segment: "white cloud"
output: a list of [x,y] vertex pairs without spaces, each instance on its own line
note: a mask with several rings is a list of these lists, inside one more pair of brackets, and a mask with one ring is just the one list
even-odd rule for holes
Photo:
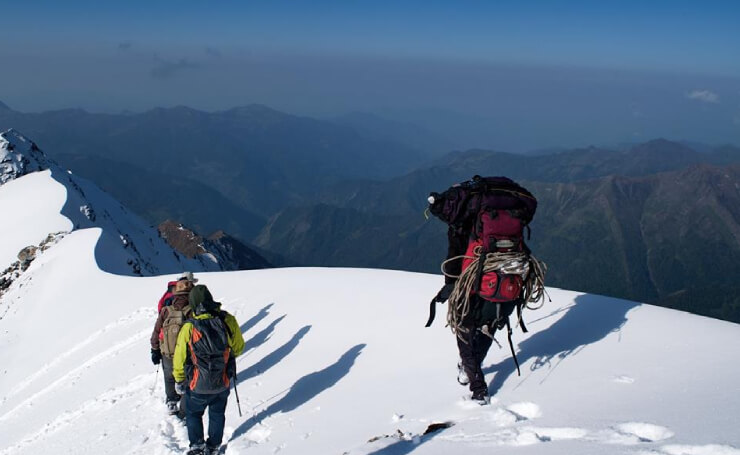
[[719,103],[719,96],[715,93],[711,91],[707,90],[694,90],[687,95],[688,98],[704,102],[711,103]]

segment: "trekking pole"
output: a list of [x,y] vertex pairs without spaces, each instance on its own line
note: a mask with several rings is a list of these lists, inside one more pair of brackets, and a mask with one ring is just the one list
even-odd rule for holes
[[159,364],[157,364],[157,367],[155,373],[155,379],[153,385],[151,389],[150,395],[154,395],[153,394],[156,387],[158,375],[159,369]]
[[235,372],[233,376],[234,388],[235,394],[238,408],[239,416],[242,417],[242,413],[240,405],[240,403],[237,386],[237,376]]

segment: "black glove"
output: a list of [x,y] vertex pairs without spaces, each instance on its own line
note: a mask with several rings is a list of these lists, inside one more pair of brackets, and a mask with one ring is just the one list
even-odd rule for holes
[[176,382],[175,385],[175,390],[178,395],[185,395],[186,391],[185,381],[180,381],[182,382]]
[[151,358],[153,365],[157,365],[161,362],[162,356],[160,349],[151,349]]
[[448,300],[455,286],[455,282],[451,282],[445,284],[439,291],[435,297],[431,300],[430,304],[429,317],[425,327],[430,327],[435,317],[436,313],[436,302],[443,303]]
[[441,288],[436,296],[433,301],[443,303],[448,300],[454,288],[455,284],[454,282],[452,283],[447,283]]

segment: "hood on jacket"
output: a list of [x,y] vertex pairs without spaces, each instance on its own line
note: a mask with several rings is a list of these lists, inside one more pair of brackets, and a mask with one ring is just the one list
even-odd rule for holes
[[189,294],[189,303],[194,313],[198,315],[211,312],[220,309],[220,303],[214,301],[210,292],[205,285],[195,285]]

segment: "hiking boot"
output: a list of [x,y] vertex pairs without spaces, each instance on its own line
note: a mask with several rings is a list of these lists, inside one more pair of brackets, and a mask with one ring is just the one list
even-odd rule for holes
[[471,397],[471,401],[475,402],[481,406],[490,404],[490,398],[487,391],[474,391]]
[[169,415],[177,415],[179,411],[179,402],[177,401],[169,401],[166,403]]
[[466,386],[468,385],[470,381],[467,374],[463,368],[461,363],[458,363],[457,368],[458,366],[458,373],[457,380],[460,385]]
[[220,452],[220,447],[209,447],[207,446],[205,451],[204,454],[207,455],[218,455],[222,452]]
[[208,455],[207,448],[205,444],[201,444],[203,445],[199,445],[191,447],[186,453],[186,455]]

